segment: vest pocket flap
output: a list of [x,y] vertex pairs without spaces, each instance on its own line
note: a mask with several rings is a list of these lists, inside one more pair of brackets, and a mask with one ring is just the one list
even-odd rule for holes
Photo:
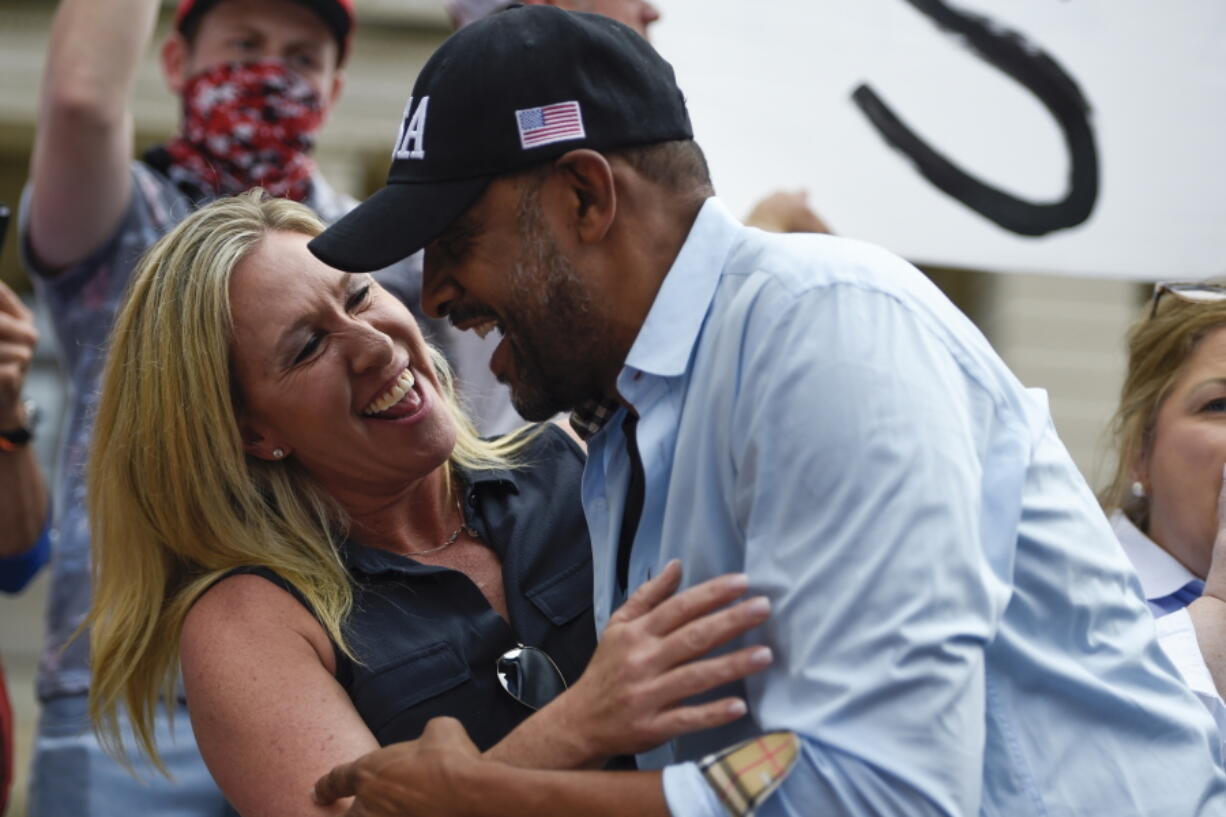
[[591,559],[575,565],[544,581],[525,593],[535,606],[555,625],[564,625],[592,607],[593,582],[591,572]]
[[370,669],[354,688],[353,699],[356,707],[371,730],[375,732],[404,710],[445,692],[467,681],[471,676],[470,669],[459,657],[452,646],[445,642],[437,642],[382,665]]

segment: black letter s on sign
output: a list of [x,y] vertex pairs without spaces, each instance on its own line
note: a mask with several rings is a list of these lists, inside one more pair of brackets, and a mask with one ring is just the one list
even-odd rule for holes
[[1069,188],[1063,200],[1040,204],[1024,200],[981,182],[952,163],[913,132],[867,85],[860,85],[851,97],[889,144],[909,157],[923,176],[941,190],[1007,230],[1026,236],[1038,236],[1083,223],[1091,214],[1098,194],[1098,155],[1089,119],[1090,108],[1075,81],[1054,59],[1023,39],[1020,34],[1000,28],[986,17],[951,8],[940,0],[905,0],[947,32],[965,42],[973,52],[1029,89],[1050,110],[1060,127],[1070,154]]

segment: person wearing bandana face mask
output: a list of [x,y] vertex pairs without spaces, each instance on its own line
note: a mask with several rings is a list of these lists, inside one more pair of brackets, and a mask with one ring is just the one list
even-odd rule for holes
[[[132,269],[142,252],[204,201],[258,185],[308,204],[326,221],[334,221],[355,203],[331,189],[310,158],[316,134],[340,95],[353,20],[352,0],[180,0],[174,29],[160,49],[160,61],[168,86],[182,100],[181,126],[169,141],[133,162],[133,126],[129,98],[161,4],[156,0],[62,0],[56,13],[47,62],[29,186],[21,207],[22,256],[51,318],[72,386],[53,494],[55,556],[48,609],[46,646],[37,677],[41,711],[28,806],[31,817],[233,814],[202,763],[184,712],[158,711],[154,735],[173,781],[138,763],[138,781],[98,745],[87,716],[90,670],[87,635],[71,638],[90,605],[90,539],[86,521],[83,474],[91,443],[91,417],[108,334]],[[411,279],[415,269],[390,273]],[[173,713],[178,727],[171,735],[168,724]]]
[[183,130],[165,147],[146,154],[146,161],[162,170],[186,193],[196,198],[238,193],[259,185],[275,196],[305,201],[310,193],[314,164],[310,157],[323,116],[320,95],[307,80],[286,67],[283,61],[274,58],[244,63],[227,63],[205,70],[190,79],[183,93]]

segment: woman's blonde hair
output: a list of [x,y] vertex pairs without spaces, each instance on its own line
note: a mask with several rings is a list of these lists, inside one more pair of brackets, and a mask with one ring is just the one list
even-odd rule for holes
[[[324,226],[305,206],[254,191],[208,205],[190,215],[152,247],[141,261],[113,330],[97,412],[88,477],[93,560],[93,602],[88,618],[92,659],[91,713],[102,740],[121,760],[127,760],[117,716],[120,703],[128,708],[140,748],[164,771],[154,745],[152,725],[159,694],[170,704],[176,692],[180,632],[185,616],[198,597],[231,568],[256,565],[271,568],[303,594],[332,640],[348,654],[341,627],[352,602],[351,587],[336,546],[344,539],[347,522],[341,509],[291,462],[269,462],[246,455],[235,414],[239,399],[231,374],[230,347],[233,330],[228,288],[234,268],[272,230],[318,235]],[[530,435],[514,435],[493,443],[482,441],[457,404],[450,372],[439,352],[431,350],[443,397],[455,416],[458,440],[445,468],[507,468]]]
[[1119,405],[1107,432],[1116,456],[1113,479],[1098,496],[1106,512],[1120,510],[1142,531],[1149,531],[1149,503],[1146,497],[1133,495],[1132,488],[1137,467],[1149,457],[1159,410],[1186,363],[1202,339],[1212,330],[1226,325],[1226,300],[1197,301],[1181,298],[1177,293],[1167,292],[1162,297],[1155,314],[1148,314],[1131,327],[1127,335],[1128,365]]

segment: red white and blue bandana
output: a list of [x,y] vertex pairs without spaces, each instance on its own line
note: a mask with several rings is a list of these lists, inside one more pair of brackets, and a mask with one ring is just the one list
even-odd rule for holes
[[183,93],[184,119],[182,133],[166,146],[172,160],[166,174],[178,184],[192,186],[208,196],[234,194],[259,186],[275,196],[304,201],[310,191],[310,177],[315,165],[310,157],[323,116],[320,94],[310,83],[276,59],[222,65],[191,77]]

